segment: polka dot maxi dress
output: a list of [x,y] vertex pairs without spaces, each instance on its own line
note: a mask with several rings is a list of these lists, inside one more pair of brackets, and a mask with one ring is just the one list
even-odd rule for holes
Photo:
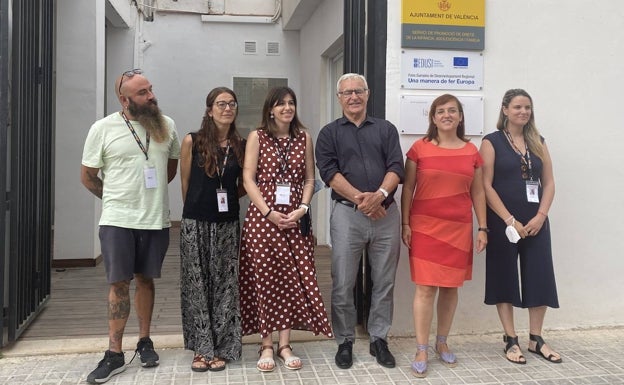
[[[240,274],[239,279],[243,336],[258,333],[264,338],[272,332],[288,329],[312,331],[316,336],[321,333],[332,337],[331,329],[316,278],[313,238],[312,233],[307,236],[302,235],[299,227],[282,231],[259,211],[254,205],[250,204],[244,223],[241,239]],[[298,208],[302,198],[305,175],[305,157],[306,137],[303,133],[291,139],[285,173],[281,168],[280,157],[277,147],[279,145],[283,156],[289,146],[289,138],[276,139],[269,137],[266,131],[258,130],[259,156],[256,177],[257,184],[268,206],[275,211],[287,213]],[[275,200],[276,183],[290,182],[290,205],[276,205]]]

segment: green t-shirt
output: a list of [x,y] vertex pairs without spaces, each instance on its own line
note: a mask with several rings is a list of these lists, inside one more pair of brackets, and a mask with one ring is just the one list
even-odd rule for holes
[[[82,159],[82,166],[101,169],[103,183],[102,212],[99,224],[136,229],[160,229],[170,227],[167,166],[169,159],[178,159],[180,155],[180,145],[174,121],[165,115],[169,138],[160,144],[151,138],[148,151],[148,161],[120,113],[116,112],[95,122],[90,129],[85,142]],[[130,120],[131,124],[145,147],[146,143],[146,131],[138,121]],[[146,188],[146,168],[154,168],[156,179],[155,188]]]

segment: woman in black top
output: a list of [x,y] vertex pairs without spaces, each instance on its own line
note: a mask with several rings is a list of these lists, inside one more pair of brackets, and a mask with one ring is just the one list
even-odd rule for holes
[[242,349],[238,281],[238,254],[240,239],[239,212],[239,197],[245,194],[241,178],[245,144],[236,129],[237,99],[233,91],[223,86],[211,90],[206,99],[206,110],[200,130],[186,135],[181,146],[180,168],[182,195],[184,205],[180,232],[181,264],[181,304],[184,342],[185,348],[195,352],[191,367],[193,371],[218,371],[224,369],[226,361],[240,358]]
[[[496,131],[483,138],[480,151],[484,162],[483,168],[484,186],[488,205],[487,222],[490,230],[486,253],[486,275],[485,304],[495,305],[505,333],[503,339],[506,344],[504,351],[508,360],[517,364],[525,364],[526,360],[521,352],[514,324],[513,307],[529,308],[529,351],[538,355],[555,364],[562,361],[561,356],[547,345],[541,337],[547,307],[559,308],[552,258],[550,228],[548,213],[554,197],[555,185],[551,159],[546,144],[536,128],[532,100],[526,91],[519,89],[511,89],[504,95]],[[509,239],[505,231],[517,232],[520,240]]]

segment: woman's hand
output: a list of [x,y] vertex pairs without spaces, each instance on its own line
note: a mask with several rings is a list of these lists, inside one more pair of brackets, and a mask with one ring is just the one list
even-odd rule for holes
[[281,230],[283,230],[294,227],[288,219],[288,216],[285,214],[275,210],[272,210],[267,217],[267,219],[277,226]]
[[476,250],[478,253],[482,252],[485,248],[487,244],[488,240],[487,236],[487,232],[483,231],[478,231],[477,234]]
[[402,225],[402,240],[404,245],[408,247],[408,250],[411,246],[411,229],[409,225]]
[[527,235],[531,236],[535,236],[538,234],[542,227],[545,221],[546,217],[538,213],[538,214],[529,221],[524,227],[524,229],[527,233]]
[[519,221],[518,220],[514,220],[513,226],[516,230],[520,236],[520,237],[524,239],[528,234],[527,230],[526,230],[524,225]]
[[277,225],[280,230],[285,230],[299,227],[299,221],[305,213],[305,208],[299,208],[294,210],[287,214],[282,213],[278,211],[272,211],[268,218],[275,224]]

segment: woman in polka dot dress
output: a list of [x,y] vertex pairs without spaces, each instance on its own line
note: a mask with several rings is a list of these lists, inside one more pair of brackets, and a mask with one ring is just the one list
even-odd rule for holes
[[285,87],[271,89],[264,103],[261,127],[249,134],[246,148],[243,175],[244,186],[251,201],[242,229],[239,284],[240,288],[242,327],[243,335],[259,333],[262,339],[257,368],[262,372],[274,370],[272,332],[279,331],[277,355],[287,369],[296,370],[302,367],[302,361],[295,356],[289,343],[291,330],[308,330],[317,335],[322,333],[331,338],[332,332],[316,279],[313,238],[311,228],[307,235],[301,233],[300,219],[307,213],[314,189],[314,168],[313,145],[310,135],[304,131],[296,113],[296,97],[292,89]]

